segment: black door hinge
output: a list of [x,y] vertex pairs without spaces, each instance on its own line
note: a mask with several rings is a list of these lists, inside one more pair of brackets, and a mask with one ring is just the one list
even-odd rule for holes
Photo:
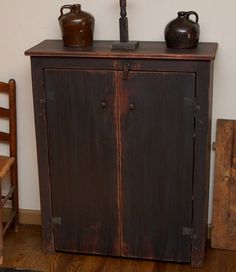
[[182,230],[182,235],[186,236],[190,236],[192,240],[193,239],[197,239],[197,235],[195,234],[193,234],[193,229],[188,227],[183,227]]
[[189,97],[184,97],[184,106],[186,107],[190,106],[194,106],[195,109],[195,98]]
[[195,96],[194,98],[190,97],[184,97],[184,105],[185,107],[192,106],[193,106],[194,113],[195,119],[198,112],[198,110],[199,112],[201,108],[199,104],[198,105]]
[[203,124],[203,121],[199,118],[199,114],[198,114],[201,109],[201,106],[198,104],[197,103],[196,98],[194,98],[194,115],[195,121],[201,124]]
[[123,67],[123,80],[127,80],[128,78],[128,74],[130,66],[130,63],[125,63]]
[[54,101],[55,99],[55,92],[53,91],[49,91],[51,92],[46,92],[46,100],[49,101]]
[[39,98],[39,103],[44,105],[46,102],[45,98]]
[[53,225],[61,225],[61,217],[52,217],[52,221]]

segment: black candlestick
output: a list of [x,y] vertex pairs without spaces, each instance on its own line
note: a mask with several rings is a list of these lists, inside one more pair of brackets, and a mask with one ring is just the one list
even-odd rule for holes
[[128,32],[128,21],[126,9],[126,0],[120,0],[120,7],[121,11],[120,12],[120,16],[121,16],[119,20],[120,32],[120,42],[127,42],[129,41]]
[[118,49],[133,50],[137,48],[139,43],[140,42],[134,41],[129,41],[128,28],[128,21],[126,7],[126,0],[120,0],[120,17],[119,22],[120,38],[120,42],[115,42],[111,44],[111,49]]

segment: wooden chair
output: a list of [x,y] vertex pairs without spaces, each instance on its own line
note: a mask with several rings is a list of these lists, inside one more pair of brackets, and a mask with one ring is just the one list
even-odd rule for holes
[[[9,122],[9,133],[4,132],[0,130],[0,143],[7,143],[9,146],[9,156],[4,156],[0,153],[0,194],[1,198],[0,207],[0,264],[4,263],[3,262],[3,237],[7,230],[10,225],[14,224],[15,232],[18,228],[18,190],[17,167],[17,140],[16,117],[16,103],[15,80],[11,79],[8,83],[0,82],[0,96],[8,95],[9,101],[9,107],[7,108],[0,107],[0,120],[7,119]],[[10,199],[11,203],[11,213],[10,217],[6,221],[8,222],[3,222],[3,209],[7,202],[8,204]],[[10,188],[3,196],[2,191],[2,183],[10,179]],[[4,178],[8,175],[9,173],[9,178]]]

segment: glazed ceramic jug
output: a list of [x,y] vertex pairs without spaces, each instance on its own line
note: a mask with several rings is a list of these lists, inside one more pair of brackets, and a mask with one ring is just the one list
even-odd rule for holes
[[[79,4],[75,4],[73,5],[65,5],[61,7],[60,11],[61,15],[58,18],[61,29],[63,41],[65,46],[91,46],[93,42],[94,22],[94,17],[90,14],[81,10],[81,5]],[[65,13],[64,12],[65,10],[69,10],[69,12]]]
[[[197,13],[195,11],[183,12],[185,11],[181,11],[179,12],[178,13],[178,17],[168,23],[165,29],[165,39],[167,47],[172,48],[182,49],[187,48],[192,48],[197,47],[198,41],[199,43],[200,27],[198,21],[199,18]],[[190,15],[194,15],[195,17],[195,21],[194,21],[190,19]]]

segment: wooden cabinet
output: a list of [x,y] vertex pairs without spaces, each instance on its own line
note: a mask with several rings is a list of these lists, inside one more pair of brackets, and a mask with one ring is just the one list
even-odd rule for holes
[[137,51],[115,51],[109,49],[109,41],[95,41],[93,47],[83,48],[64,48],[61,41],[47,40],[27,51],[31,58],[40,187],[44,247],[46,252],[63,251],[185,262],[190,262],[194,266],[201,266],[203,262],[207,220],[209,163],[210,157],[211,109],[213,62],[217,46],[215,43],[200,43],[197,49],[187,50],[170,50],[161,42],[141,42]]
[[50,170],[50,181],[52,200],[52,211],[53,217],[60,217],[61,225],[54,227],[54,243],[55,249],[90,253],[113,254],[119,254],[118,239],[119,241],[118,225],[119,221],[118,217],[117,180],[118,173],[117,168],[117,152],[116,137],[117,125],[115,121],[116,108],[115,101],[115,73],[111,71],[74,70],[46,69],[44,73],[45,79],[45,86],[47,125],[48,151]]
[[[191,241],[190,236],[183,236],[183,227],[192,228],[192,180],[193,168],[194,100],[195,75],[191,73],[183,73],[169,72],[165,73],[144,71],[146,72],[131,72],[126,80],[120,80],[120,108],[123,108],[120,123],[121,145],[121,171],[122,243],[122,255],[128,256],[180,261],[190,261],[191,247]],[[134,109],[130,106],[134,104]]]

